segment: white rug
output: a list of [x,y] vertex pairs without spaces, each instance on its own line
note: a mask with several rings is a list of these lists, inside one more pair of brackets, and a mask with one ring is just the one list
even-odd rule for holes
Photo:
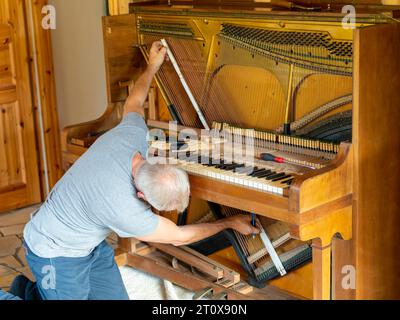
[[194,293],[173,284],[168,281],[158,278],[138,270],[126,266],[120,267],[120,271],[129,296],[131,300],[192,300]]

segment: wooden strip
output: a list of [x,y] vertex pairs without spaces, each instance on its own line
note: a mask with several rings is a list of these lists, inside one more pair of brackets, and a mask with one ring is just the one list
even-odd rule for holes
[[240,274],[219,263],[215,261],[210,259],[194,250],[186,246],[183,246],[182,249],[187,252],[201,259],[210,263],[219,268],[223,270],[224,274],[223,273],[223,277],[230,280],[235,284],[240,282]]
[[[251,264],[255,262],[263,257],[268,254],[268,251],[265,249],[267,248],[263,248],[258,251],[247,258],[248,262]],[[291,236],[289,232],[272,242],[273,247],[276,248],[282,245],[291,239]]]
[[[33,37],[29,37],[30,51],[31,58],[34,54],[33,50],[36,49],[37,53],[37,58],[38,84],[34,76],[32,79],[32,85],[38,87],[40,95],[38,97],[36,90],[33,90],[34,99],[41,102],[41,115],[37,107],[35,108],[36,128],[37,133],[40,130],[39,119],[41,119],[43,124],[43,141],[38,139],[39,148],[44,148],[46,151],[45,160],[40,152],[39,154],[40,160],[40,170],[43,199],[48,195],[45,193],[46,187],[46,177],[48,180],[50,190],[63,175],[62,168],[62,164],[59,121],[57,109],[56,88],[55,84],[51,35],[51,30],[42,28],[42,20],[43,18],[42,9],[48,2],[48,0],[37,0],[32,2],[33,28],[29,30],[30,34],[35,36],[35,47],[33,44]],[[30,65],[32,73],[34,70],[34,62],[30,59]],[[46,162],[47,168],[46,176],[42,173],[45,169],[44,162]],[[28,22],[28,28],[32,27]],[[27,6],[28,11],[31,6]]]
[[114,258],[116,263],[119,267],[127,265],[127,255],[126,253],[119,250],[116,250],[115,252],[115,256]]
[[67,151],[70,153],[81,156],[82,155],[87,151],[87,148],[85,147],[80,146],[76,145],[68,144],[67,147]]
[[[156,128],[164,130],[169,130],[170,128],[170,124],[166,122],[161,121],[157,121],[149,119],[146,124],[150,127]],[[193,130],[200,138],[201,130],[201,129],[190,127],[179,125],[176,126],[177,132],[170,132],[171,134],[176,133],[183,130]]]
[[180,260],[211,276],[215,277],[217,279],[223,278],[224,274],[223,270],[217,267],[211,263],[203,260],[185,251],[180,248],[170,245],[154,243],[148,243],[157,249],[175,257]]
[[223,279],[219,281],[216,282],[220,285],[226,288],[229,288],[233,286],[234,285],[236,284],[231,280],[229,279]]
[[199,291],[210,286],[212,288],[214,293],[227,292],[229,300],[253,300],[257,299],[262,300],[295,300],[296,298],[280,290],[280,289],[269,286],[262,289],[256,289],[250,294],[246,295],[210,282],[188,273],[183,273],[170,267],[164,266],[159,263],[155,260],[151,258],[136,256],[138,255],[127,254],[127,265],[139,270],[149,273],[183,287],[189,290],[195,291]]
[[237,284],[232,287],[230,288],[238,292],[246,295],[252,293],[254,288],[247,283],[243,281]]
[[267,252],[266,248],[263,248],[261,249],[255,253],[251,255],[247,258],[249,264],[253,264],[255,262],[268,254],[268,250]]
[[249,212],[254,212],[254,213],[294,225],[298,225],[300,216],[294,212],[289,211],[289,200],[284,197],[260,191],[248,189],[238,186],[220,181],[217,183],[213,180],[201,176],[189,175],[191,187],[191,195],[197,198],[231,207],[237,208]]

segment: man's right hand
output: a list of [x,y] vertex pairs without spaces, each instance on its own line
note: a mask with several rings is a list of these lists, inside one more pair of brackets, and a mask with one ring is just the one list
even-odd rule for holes
[[252,217],[249,215],[236,215],[238,216],[233,216],[225,219],[229,228],[233,229],[244,235],[247,235],[256,234],[260,233],[260,229],[252,225]]
[[157,41],[152,44],[152,45],[149,56],[149,63],[148,67],[156,74],[164,62],[166,58],[167,53],[167,49],[162,45],[161,41]]

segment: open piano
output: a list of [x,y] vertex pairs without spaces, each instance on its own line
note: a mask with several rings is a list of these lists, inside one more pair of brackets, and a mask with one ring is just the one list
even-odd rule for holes
[[[201,111],[199,117],[171,62],[165,63],[156,78],[146,105],[146,117],[150,128],[168,130],[170,120],[178,124],[169,134],[169,139],[179,139],[179,131],[198,133],[207,125],[220,135],[222,131],[243,140],[251,134],[256,158],[255,163],[199,163],[200,155],[195,152],[177,162],[190,176],[192,202],[184,217],[169,214],[179,223],[194,223],[241,213],[257,215],[284,263],[298,259],[292,271],[281,277],[267,258],[268,254],[259,239],[246,238],[230,233],[181,252],[153,244],[156,248],[174,257],[182,257],[189,252],[196,256],[201,252],[223,269],[229,266],[255,286],[267,282],[268,294],[264,296],[256,290],[252,298],[279,298],[296,297],[320,299],[379,299],[400,297],[399,248],[400,203],[396,193],[400,172],[400,135],[395,131],[399,121],[400,57],[400,28],[396,7],[356,5],[357,15],[353,28],[342,24],[346,14],[341,13],[341,6],[329,7],[319,4],[320,10],[293,10],[263,3],[214,7],[172,1],[170,6],[157,2],[132,5],[130,15],[105,17],[103,23],[109,106],[103,116],[98,120],[66,128],[63,135],[64,169],[68,168],[99,136],[120,122],[124,100],[136,78],[144,68],[151,43],[162,38],[166,40]],[[168,271],[132,252],[142,245],[132,240],[121,239],[121,250],[132,253],[123,255],[123,262],[193,289],[193,278],[183,281],[176,273],[177,268]],[[276,163],[259,159],[263,153],[286,159],[289,163]],[[251,172],[242,172],[236,169],[251,167]]]

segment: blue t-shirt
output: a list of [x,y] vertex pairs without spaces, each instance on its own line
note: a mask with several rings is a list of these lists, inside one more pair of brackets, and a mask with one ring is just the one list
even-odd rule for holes
[[144,157],[147,152],[147,137],[148,129],[143,118],[138,113],[129,113],[120,124],[99,138],[85,154],[68,170],[60,181],[55,186],[45,202],[26,226],[24,232],[25,241],[31,250],[37,255],[44,258],[67,257],[83,257],[89,255],[93,249],[97,246],[113,231],[121,237],[136,237],[151,234],[156,228],[158,224],[158,216],[153,213],[148,205],[137,198],[132,175],[132,159],[139,151]]

